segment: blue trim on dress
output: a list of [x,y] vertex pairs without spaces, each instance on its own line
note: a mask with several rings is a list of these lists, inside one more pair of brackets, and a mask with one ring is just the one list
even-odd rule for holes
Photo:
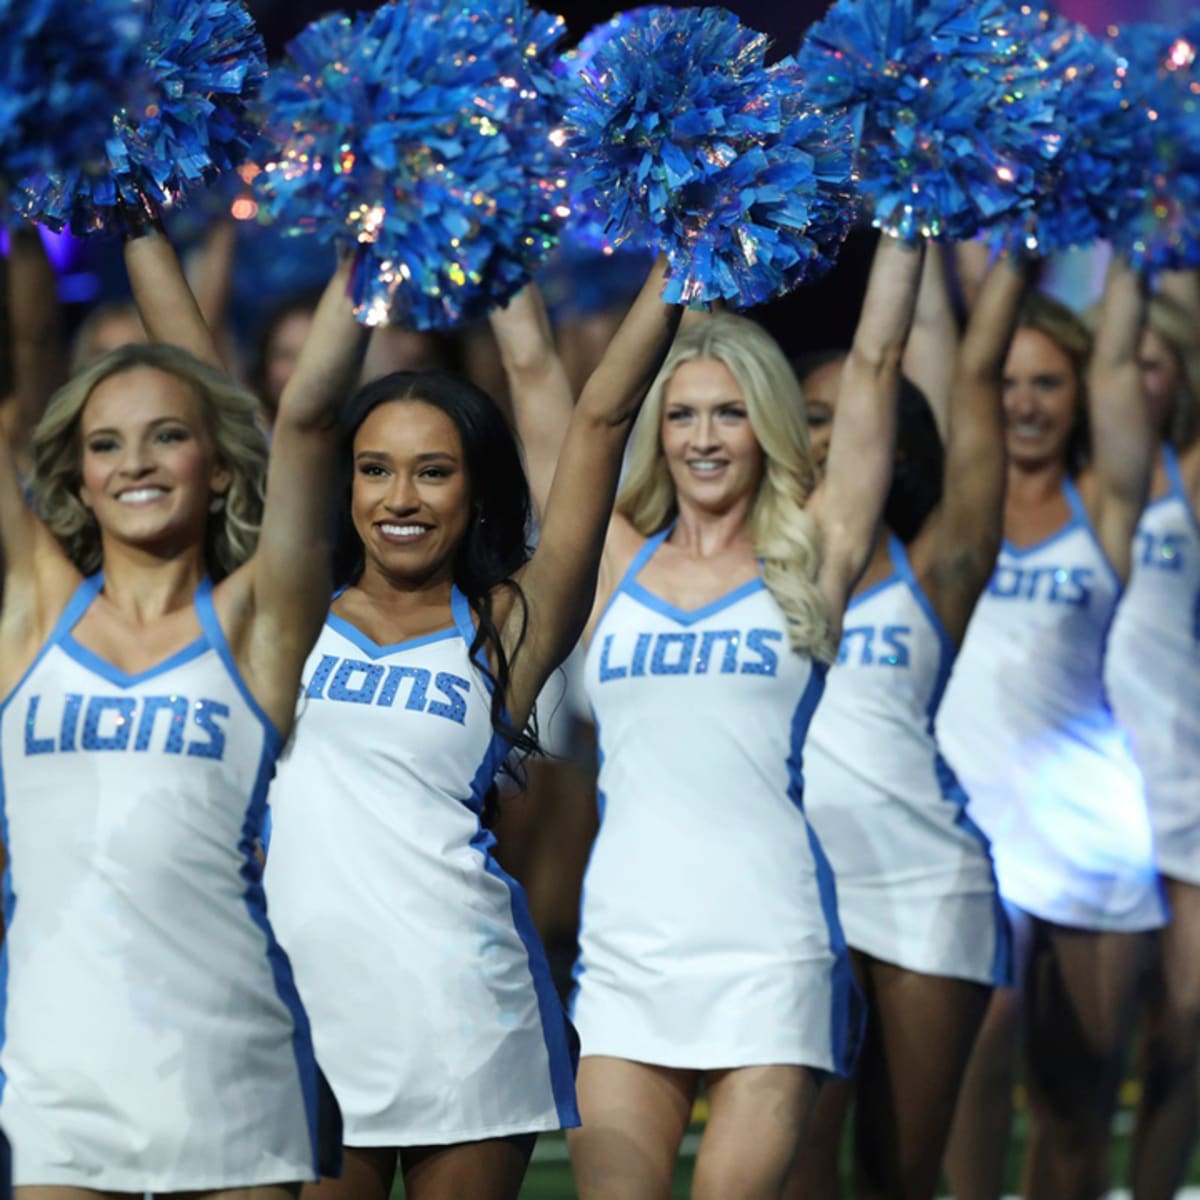
[[889,553],[898,576],[903,580],[934,631],[939,643],[939,664],[928,708],[930,729],[950,677],[957,650],[934,606],[922,588],[913,570],[905,548],[898,538],[889,534]]
[[893,570],[892,574],[872,585],[863,591],[851,596],[846,606],[847,612],[893,586],[900,581]]
[[276,939],[268,918],[267,903],[262,881],[262,868],[255,853],[255,845],[265,817],[267,794],[276,766],[277,745],[272,745],[271,727],[268,722],[255,781],[244,817],[239,848],[243,859],[240,875],[245,884],[243,899],[248,914],[265,939],[267,957],[277,995],[288,1011],[293,1021],[292,1046],[300,1083],[309,1133],[314,1181],[328,1171],[320,1136],[320,1093],[316,1060],[308,1018],[301,1001],[288,957]]
[[263,709],[246,684],[237,665],[217,616],[213,602],[211,581],[207,579],[202,580],[195,594],[195,606],[201,625],[210,645],[217,653],[244,701],[262,725],[267,735],[273,759],[279,754],[285,740],[278,728]]
[[764,590],[765,584],[762,578],[758,576],[746,582],[727,594],[695,610],[680,609],[650,591],[634,580],[624,586],[625,593],[633,600],[683,626],[690,626],[716,614],[749,596]]
[[855,979],[847,945],[838,913],[835,876],[814,829],[804,814],[803,749],[811,719],[823,692],[828,668],[813,661],[810,676],[792,719],[788,762],[789,784],[788,793],[804,822],[814,863],[822,914],[825,921],[830,950],[834,960],[831,971],[831,1011],[830,1016],[832,1073],[841,1079],[853,1075],[865,1030],[866,1006]]
[[456,625],[428,634],[409,639],[402,642],[384,646],[375,642],[365,633],[352,623],[330,611],[326,617],[326,625],[335,632],[353,644],[371,659],[380,659],[396,653],[412,650],[436,642],[460,636],[460,631]]
[[[3,943],[0,947],[0,1056],[7,1042],[7,1003],[8,999],[9,951],[13,921],[16,908],[16,896],[12,882],[12,859],[10,847],[7,802],[2,763],[0,761],[0,832],[5,852],[5,869],[3,875],[3,902],[4,932]],[[6,1074],[0,1065],[0,1099],[2,1099],[6,1082]]]
[[28,667],[9,693],[0,703],[0,716],[43,660],[51,647],[60,642],[80,620],[100,590],[103,581],[98,574],[81,581],[56,622],[49,636]]
[[1084,504],[1073,481],[1068,477],[1063,480],[1063,491],[1075,517],[1075,522],[1084,528],[1095,547],[1103,564],[1108,571],[1117,590],[1118,600],[1124,590],[1125,584],[1111,562],[1090,519]]
[[[472,848],[481,855],[485,872],[504,883],[509,892],[511,914],[515,929],[526,951],[527,962],[537,1001],[550,1070],[550,1084],[561,1128],[576,1128],[581,1124],[575,1094],[575,1077],[579,1056],[579,1041],[558,997],[545,954],[530,913],[524,889],[496,863],[491,853],[496,837],[480,824],[470,842]],[[472,782],[471,792],[477,817],[481,810],[482,799],[510,748],[506,739],[494,734]]]
[[77,641],[72,634],[68,633],[61,640],[60,644],[65,653],[81,666],[119,688],[127,689],[149,681],[157,676],[181,666],[201,656],[210,649],[207,637],[203,634],[192,642],[158,664],[132,675],[126,673]]
[[451,610],[455,628],[466,644],[469,649],[474,642],[477,632],[474,616],[467,598],[455,585],[451,593]]

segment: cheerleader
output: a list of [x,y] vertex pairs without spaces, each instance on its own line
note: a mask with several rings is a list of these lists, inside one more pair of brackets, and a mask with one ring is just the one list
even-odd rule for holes
[[[798,385],[777,345],[755,323],[729,315],[698,319],[681,333],[653,389],[633,444],[627,480],[608,534],[588,636],[586,682],[599,732],[601,825],[585,878],[573,1012],[583,1044],[579,1086],[583,1126],[568,1136],[580,1197],[665,1197],[701,1078],[706,1082],[711,1114],[696,1164],[694,1196],[779,1196],[823,1075],[851,1070],[860,1033],[858,999],[840,930],[829,866],[803,815],[801,763],[805,732],[835,648],[844,603],[869,550],[888,481],[895,387],[920,272],[920,253],[886,240],[879,249],[853,351],[848,358],[827,479],[816,489]],[[537,430],[554,417],[517,406],[519,429]]]
[[1108,653],[1107,680],[1117,715],[1128,732],[1144,781],[1158,865],[1170,905],[1171,921],[1161,932],[1156,949],[1142,1069],[1142,1096],[1134,1138],[1132,1181],[1137,1200],[1169,1200],[1181,1186],[1195,1140],[1198,1099],[1196,1065],[1200,1039],[1200,972],[1194,952],[1200,932],[1200,522],[1200,444],[1194,439],[1200,410],[1200,333],[1195,314],[1165,295],[1152,298],[1140,353],[1144,391],[1155,428],[1163,438],[1147,506],[1138,528],[1129,586],[1117,614]]
[[530,497],[515,441],[497,405],[467,382],[439,373],[402,373],[371,382],[351,402],[342,431],[345,481],[338,539],[339,592],[304,674],[296,733],[272,790],[273,820],[266,879],[271,908],[313,1022],[314,1040],[345,1115],[346,1175],[315,1190],[320,1197],[388,1200],[399,1161],[409,1199],[516,1197],[537,1132],[578,1124],[574,1085],[576,1039],[561,1009],[520,887],[496,865],[482,820],[500,768],[512,751],[533,748],[525,726],[544,681],[577,639],[590,605],[601,548],[629,428],[670,340],[678,311],[660,300],[665,272],[660,264],[589,382],[570,420],[535,554],[527,552]]
[[1013,1042],[1019,1026],[1023,1037],[1031,1121],[1024,1194],[1032,1200],[1091,1200],[1105,1190],[1105,1155],[1146,935],[1165,922],[1141,780],[1107,702],[1103,681],[1104,647],[1118,599],[1131,568],[1133,538],[1151,473],[1153,438],[1141,394],[1137,357],[1144,298],[1131,268],[1117,262],[1110,271],[1095,351],[1079,321],[1052,301],[1032,297],[1023,310],[1005,369],[1005,435],[1009,460],[1003,543],[995,573],[977,606],[938,718],[938,739],[970,798],[970,815],[991,838],[1000,888],[1017,922],[1017,992],[996,992],[965,1078],[948,1159],[950,1182],[958,1200],[993,1200],[1002,1193],[1012,1089]]
[[[1010,940],[986,840],[965,814],[966,797],[942,759],[932,733],[933,718],[973,607],[990,575],[1000,540],[1005,469],[1001,422],[1001,373],[1023,289],[1022,272],[1002,263],[991,272],[976,303],[950,385],[945,453],[930,408],[913,385],[903,387],[893,482],[870,560],[849,602],[838,661],[831,671],[806,744],[806,811],[834,869],[842,927],[868,1006],[867,1038],[854,1081],[856,1194],[931,1199],[935,1191],[957,1090],[992,987],[1009,984]],[[801,1154],[788,1193],[796,1198],[838,1196],[839,1152],[851,1086],[838,1083],[822,1090],[808,1144],[813,1152]],[[815,396],[806,399],[836,413],[836,393],[818,388]]]
[[184,344],[125,347],[100,360],[57,392],[34,434],[33,515],[24,503],[7,448],[0,462],[0,533],[7,563],[0,640],[0,755],[4,773],[5,921],[1,1123],[13,1144],[16,1194],[227,1193],[268,1200],[295,1194],[296,1184],[336,1165],[336,1110],[322,1084],[290,970],[267,920],[252,840],[277,752],[290,727],[301,667],[320,623],[328,583],[327,474],[333,453],[332,416],[355,369],[359,338],[339,272],[325,294],[309,344],[283,399],[264,502],[265,447],[254,421],[255,402],[204,361],[216,354],[168,244],[152,232],[129,243],[126,263],[150,335]]

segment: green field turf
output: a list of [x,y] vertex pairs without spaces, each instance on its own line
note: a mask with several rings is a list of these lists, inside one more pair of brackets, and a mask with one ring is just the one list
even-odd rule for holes
[[[540,1140],[521,1195],[522,1200],[575,1200],[576,1196],[567,1159],[565,1140],[561,1135],[544,1135]],[[1118,1115],[1115,1124],[1112,1178],[1115,1186],[1120,1187],[1126,1184],[1129,1149],[1129,1134],[1132,1124],[1132,1103],[1137,1093],[1130,1087],[1126,1087],[1123,1098],[1126,1105]],[[678,1198],[688,1197],[695,1151],[703,1126],[695,1123],[686,1138],[677,1171],[672,1195]],[[1021,1159],[1023,1155],[1025,1121],[1023,1112],[1018,1111],[1014,1131],[1014,1142],[1010,1159],[1008,1184],[1010,1193],[1016,1195]],[[1194,1164],[1190,1182],[1200,1184],[1200,1162]],[[398,1183],[391,1200],[402,1200],[404,1194],[402,1184]]]

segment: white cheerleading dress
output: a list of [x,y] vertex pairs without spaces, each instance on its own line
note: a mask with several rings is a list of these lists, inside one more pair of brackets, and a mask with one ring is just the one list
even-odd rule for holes
[[15,1185],[59,1186],[132,1193],[221,1189],[310,1180],[337,1167],[341,1144],[332,1099],[319,1077],[307,1024],[287,962],[268,925],[254,842],[279,744],[278,733],[243,684],[218,623],[207,582],[195,596],[202,637],[155,668],[129,677],[74,641],[71,632],[103,585],[97,576],[82,585],[32,666],[0,708],[3,818],[9,865],[5,881],[0,1121],[12,1144]]
[[836,877],[839,915],[849,947],[912,971],[997,985],[1011,982],[1011,935],[998,892],[987,839],[966,814],[967,797],[939,753],[932,725],[956,650],[914,575],[901,542],[888,539],[893,574],[849,602],[837,664],[830,671],[805,747],[805,810],[828,855]]
[[1063,486],[1074,516],[1061,530],[1029,548],[1003,546],[992,579],[976,607],[939,713],[936,733],[947,759],[966,788],[971,816],[990,838],[1002,896],[1017,907],[1044,920],[1084,930],[1137,932],[1162,926],[1165,914],[1142,783],[1126,739],[1109,706],[1103,683],[1105,645],[1122,588],[1094,533],[1076,489],[1069,480]]
[[1134,755],[1142,771],[1160,871],[1167,877],[1200,886],[1200,526],[1185,490],[1174,451],[1167,445],[1163,450],[1170,491],[1147,507],[1138,528],[1132,576],[1117,614],[1108,652],[1107,682],[1117,716],[1129,733]]
[[492,859],[493,836],[479,823],[483,799],[510,747],[490,725],[490,688],[468,652],[475,633],[468,604],[455,590],[452,629],[385,647],[331,613],[306,666],[295,730],[270,795],[272,821],[265,879],[272,915],[312,1021],[315,1046],[343,1112],[346,1145],[399,1147],[454,1143],[557,1129],[579,1124],[574,1095],[575,1039],[553,987],[522,889]]
[[599,621],[587,654],[586,682],[598,730],[600,827],[584,880],[573,1008],[583,1054],[613,1056],[668,1067],[706,1069],[791,1063],[845,1076],[852,1070],[860,1037],[862,1009],[838,920],[832,872],[803,811],[801,761],[807,728],[824,682],[825,668],[789,650],[783,614],[758,578],[698,611],[681,611],[641,587],[636,578],[669,530],[644,544]]

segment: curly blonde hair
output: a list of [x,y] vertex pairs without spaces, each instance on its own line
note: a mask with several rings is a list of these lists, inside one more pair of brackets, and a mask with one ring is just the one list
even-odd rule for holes
[[224,577],[252,556],[257,543],[263,508],[267,454],[266,440],[256,421],[257,401],[223,374],[176,346],[156,345],[128,345],[111,352],[79,373],[55,393],[33,434],[34,467],[32,488],[35,510],[82,573],[92,574],[102,566],[101,533],[93,515],[80,499],[82,447],[80,428],[82,412],[97,385],[124,372],[146,367],[165,372],[188,384],[201,403],[205,422],[219,462],[233,477],[219,512],[210,515],[206,535],[205,554],[208,573],[216,580]]
[[661,428],[666,392],[678,366],[697,359],[714,359],[725,365],[737,382],[745,399],[751,427],[764,453],[765,469],[748,523],[755,551],[761,561],[764,582],[786,617],[790,647],[829,664],[836,655],[833,614],[816,582],[821,560],[818,530],[805,505],[817,481],[809,444],[802,392],[792,369],[774,339],[752,320],[728,314],[719,314],[682,329],[648,395],[634,432],[626,481],[617,499],[617,509],[646,537],[663,529],[678,512],[677,497],[662,448]]

